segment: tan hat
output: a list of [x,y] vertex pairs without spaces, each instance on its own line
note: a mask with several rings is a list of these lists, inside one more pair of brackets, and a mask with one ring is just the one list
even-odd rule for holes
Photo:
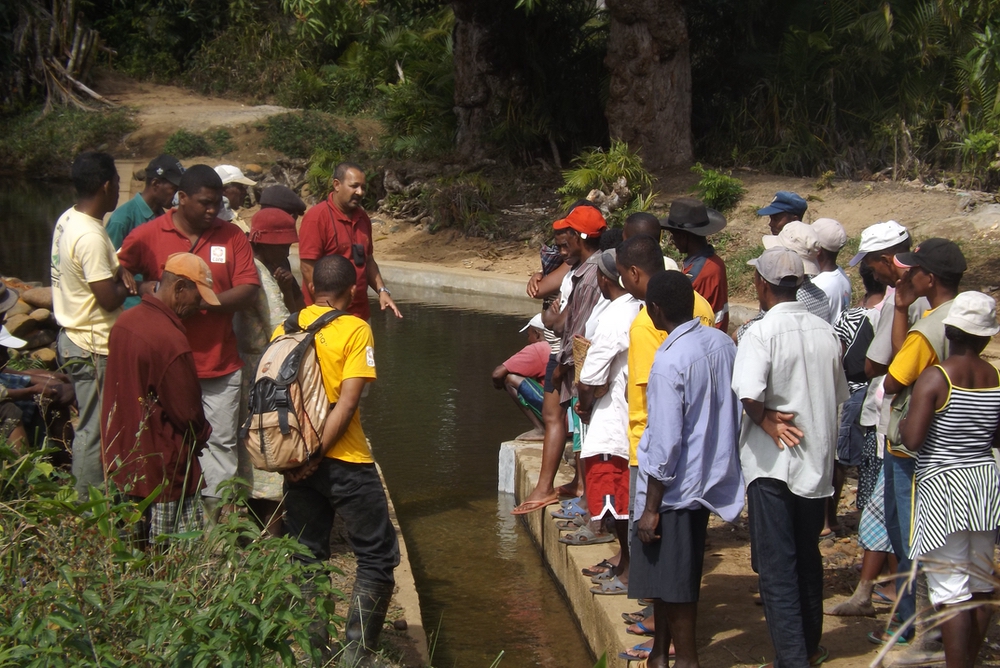
[[991,337],[997,334],[1000,330],[996,320],[996,303],[994,299],[985,294],[975,291],[967,291],[957,295],[951,305],[949,313],[944,319],[943,324],[952,326],[973,336],[986,337]]
[[778,235],[767,235],[761,238],[765,249],[770,249],[778,247],[783,247],[793,251],[798,254],[802,261],[805,275],[814,276],[820,273],[820,269],[817,260],[820,247],[819,239],[811,226],[800,221],[794,221],[786,224]]
[[216,306],[220,306],[220,301],[212,289],[213,281],[208,265],[197,255],[182,252],[173,254],[169,256],[162,270],[187,279],[195,283],[202,298],[209,304]]
[[754,266],[763,279],[773,285],[787,287],[797,287],[801,285],[804,277],[803,262],[799,254],[790,249],[781,246],[777,246],[767,250],[759,257],[748,262],[749,266]]
[[847,242],[847,235],[842,225],[834,219],[830,218],[820,218],[813,222],[811,226],[819,241],[821,248],[833,252],[839,252]]

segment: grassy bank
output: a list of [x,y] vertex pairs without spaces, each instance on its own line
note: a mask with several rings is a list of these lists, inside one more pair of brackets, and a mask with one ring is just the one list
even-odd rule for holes
[[69,176],[70,166],[74,156],[83,150],[101,150],[113,152],[127,134],[136,129],[135,112],[129,109],[90,112],[67,107],[56,109],[44,115],[39,107],[16,115],[0,117],[0,172],[32,178],[64,178]]

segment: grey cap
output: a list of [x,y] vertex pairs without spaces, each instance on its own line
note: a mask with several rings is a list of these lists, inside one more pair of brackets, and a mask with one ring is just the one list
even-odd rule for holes
[[616,249],[611,248],[603,251],[598,261],[598,267],[601,273],[614,282],[617,283],[620,277],[616,263]]
[[759,257],[748,262],[749,266],[754,266],[763,279],[773,285],[785,287],[797,287],[802,284],[804,276],[804,269],[801,257],[794,251],[784,247],[778,246],[767,250]]

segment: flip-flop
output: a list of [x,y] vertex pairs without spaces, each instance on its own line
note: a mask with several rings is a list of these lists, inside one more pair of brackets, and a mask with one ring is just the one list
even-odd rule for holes
[[576,531],[562,536],[558,539],[560,543],[571,545],[584,545],[608,543],[615,541],[615,536],[609,533],[599,535],[594,533],[589,527],[584,526]]
[[626,612],[621,614],[623,621],[627,624],[631,624],[644,621],[651,615],[653,614],[652,606],[647,606],[638,612]]
[[[639,636],[650,636],[654,635],[655,631],[646,627],[642,620],[631,624],[627,627],[626,632],[629,634]],[[632,627],[638,627],[640,632],[636,632],[632,630]]]
[[[809,665],[811,667],[817,667],[824,663],[829,657],[829,652],[824,646],[819,646],[817,650],[817,654],[814,658],[810,660]],[[762,664],[757,668],[773,668],[773,662],[766,664]]]
[[643,661],[648,659],[651,649],[643,646],[643,644],[640,644],[619,653],[619,658],[629,661]]
[[599,563],[591,567],[581,569],[582,574],[585,576],[592,577],[606,572],[616,566],[609,561],[610,560],[604,559]]
[[594,594],[601,595],[626,595],[628,592],[628,588],[616,575],[611,579],[600,582],[597,587],[591,587],[590,591]]
[[[881,646],[887,644],[891,635],[886,633],[885,631],[872,631],[867,634],[867,639],[873,644]],[[903,637],[899,637],[895,642],[895,647],[907,647],[910,641]]]
[[880,587],[875,586],[872,591],[872,596],[875,597],[884,603],[891,604],[895,603],[895,600],[889,597],[881,591]]
[[558,499],[554,494],[541,500],[529,501],[522,502],[511,511],[510,515],[524,515],[544,508],[557,502]]

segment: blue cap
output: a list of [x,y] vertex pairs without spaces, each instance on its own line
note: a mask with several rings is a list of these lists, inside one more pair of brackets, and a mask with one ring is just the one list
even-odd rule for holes
[[808,205],[805,199],[795,193],[788,191],[778,191],[769,205],[757,211],[758,216],[768,216],[780,213],[792,213],[801,216],[807,209]]

